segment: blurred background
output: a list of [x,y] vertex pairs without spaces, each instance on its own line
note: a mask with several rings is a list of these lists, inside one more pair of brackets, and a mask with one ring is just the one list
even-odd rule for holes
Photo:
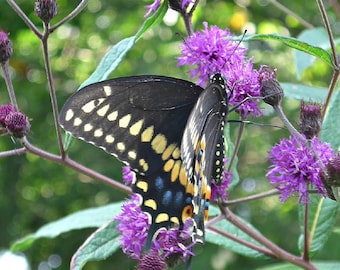
[[[0,159],[0,250],[8,248],[12,242],[33,232],[45,224],[82,209],[103,205],[124,199],[127,195],[62,166],[28,154]],[[152,0],[134,1],[91,0],[83,11],[78,16],[51,35],[49,41],[52,68],[60,109],[66,100],[93,71],[107,50],[122,39],[134,35],[143,22],[146,11],[144,6],[151,4]],[[49,152],[58,153],[53,119],[39,40],[4,0],[0,0],[0,29],[9,32],[15,53],[10,61],[13,82],[20,109],[30,117],[32,128],[28,137],[32,143]],[[202,22],[206,21],[211,25],[215,24],[221,28],[228,28],[238,36],[246,29],[251,33],[275,33],[295,37],[307,28],[294,18],[266,0],[239,0],[232,1],[210,0],[200,2],[193,20],[195,30],[202,29]],[[169,11],[163,21],[142,37],[110,77],[116,77],[141,74],[156,74],[177,77],[190,80],[186,68],[177,66],[180,45],[185,32],[184,24],[174,11]],[[293,198],[283,205],[276,196],[254,202],[237,205],[232,210],[252,223],[274,242],[298,255],[297,240],[299,232],[297,213],[297,198]],[[230,200],[271,189],[265,177],[267,165],[266,154],[282,135],[282,131],[274,128],[247,125],[240,149],[238,165],[241,183],[230,193]],[[279,81],[324,87],[328,86],[332,73],[331,69],[319,60],[305,72],[299,82],[296,77],[292,50],[277,42],[253,42],[245,44],[257,68],[263,64],[278,68]],[[71,256],[83,242],[94,230],[88,229],[64,234],[55,239],[43,239],[36,242],[26,253],[31,269],[46,270],[68,270]],[[227,269],[250,269],[274,263],[270,260],[260,260],[250,259],[210,244],[205,244],[194,259],[193,268],[218,270]],[[95,147],[75,140],[70,150],[70,156],[79,162],[114,179],[121,179],[121,163]],[[315,2],[307,0],[293,1],[286,0],[280,2],[315,27],[323,25]],[[114,269],[134,269],[135,261],[128,259],[122,252],[118,252],[105,261],[89,263],[85,266],[85,270]],[[332,234],[328,246],[318,257],[326,260],[339,259],[338,247],[334,246],[340,239],[339,235]],[[294,125],[298,122],[299,102],[287,98],[284,102],[285,111]],[[52,25],[72,11],[79,1],[58,0],[59,12]],[[18,0],[18,4],[31,20],[41,29],[41,23],[34,13],[34,1]],[[339,20],[329,2],[325,1],[335,36],[340,34]],[[266,116],[254,121],[278,125],[282,125],[271,110],[263,105]],[[3,135],[0,139],[0,151],[20,148],[20,144]],[[0,77],[0,104],[9,103],[5,82]],[[231,124],[231,132],[235,136],[239,125]]]

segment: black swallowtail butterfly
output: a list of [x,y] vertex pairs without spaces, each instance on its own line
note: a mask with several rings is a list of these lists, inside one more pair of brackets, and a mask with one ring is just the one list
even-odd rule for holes
[[68,99],[60,114],[60,122],[62,127],[76,137],[103,149],[129,165],[136,174],[136,179],[133,185],[133,191],[142,195],[143,201],[141,208],[149,216],[150,224],[149,235],[146,246],[150,247],[152,238],[160,228],[168,228],[176,225],[181,227],[188,218],[193,218],[193,235],[194,241],[204,242],[204,224],[208,217],[208,209],[210,197],[210,183],[211,179],[219,180],[222,171],[224,154],[224,142],[223,129],[228,109],[228,99],[225,83],[220,74],[216,74],[212,78],[211,84],[205,89],[190,82],[170,77],[149,75],[118,78],[89,85],[80,90]]

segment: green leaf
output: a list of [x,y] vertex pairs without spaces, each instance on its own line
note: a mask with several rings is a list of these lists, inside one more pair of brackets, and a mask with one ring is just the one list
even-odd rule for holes
[[[217,245],[225,248],[239,254],[253,258],[265,258],[265,256],[261,253],[232,240],[226,237],[222,237],[221,235],[211,231],[207,227],[206,234],[206,241]],[[252,243],[261,247],[264,247],[244,232],[226,220],[222,220],[213,225],[245,241]],[[253,226],[245,221],[244,221],[247,225],[255,230]]]
[[148,30],[154,25],[155,25],[162,21],[162,20],[166,13],[168,9],[168,2],[166,1],[162,1],[161,5],[157,8],[156,12],[151,15],[151,16],[147,18],[142,26],[136,34],[136,36],[135,34],[137,40]]
[[[302,268],[298,266],[287,263],[283,263],[277,264],[278,263],[267,266],[256,268],[258,270],[301,270]],[[338,261],[334,261],[336,262],[313,262],[312,264],[319,270],[335,270],[340,269],[340,262]]]
[[[299,40],[318,47],[325,49],[325,50],[330,49],[330,45],[328,35],[324,28],[316,28],[312,29],[308,29],[302,32],[298,37]],[[301,75],[305,69],[311,66],[314,62],[316,58],[310,54],[306,54],[300,51],[294,51],[294,57],[296,70],[297,74],[297,77],[300,81]]]
[[326,111],[325,117],[322,128],[320,137],[321,139],[322,140],[330,143],[333,149],[337,150],[340,146],[340,109],[339,111],[340,105],[340,91],[337,91],[333,97],[329,106]]
[[[320,250],[322,249],[329,236],[332,231],[338,211],[339,207],[339,203],[334,201],[330,199],[325,199],[315,194],[310,196],[311,201],[308,205],[309,209],[308,223],[308,227],[310,248],[310,255],[313,256]],[[303,233],[304,225],[304,205],[299,205],[299,218],[301,229],[301,233],[298,245],[301,253],[303,252],[304,246],[304,237]]]
[[[135,35],[124,39],[119,42],[108,51],[102,59],[96,69],[85,82],[82,83],[78,90],[90,84],[105,80],[117,67],[124,58],[127,52],[135,45],[136,41],[142,37],[144,33],[148,30],[154,25],[160,22],[163,18],[167,10],[167,1],[163,1],[161,5],[153,15],[146,19],[142,26]],[[69,148],[74,138],[67,132],[64,141],[64,146],[66,150]]]
[[322,103],[326,98],[328,90],[327,88],[321,88],[313,87],[305,85],[289,83],[280,83],[280,84],[284,90],[285,97],[300,100],[310,101],[320,103]]
[[71,262],[70,270],[80,270],[87,262],[92,261],[96,261],[103,260],[107,258],[117,250],[120,246],[119,237],[119,233],[116,229],[118,222],[112,220],[100,228],[89,237],[81,246],[73,256]]
[[[321,48],[307,43],[299,40],[295,38],[289,37],[273,34],[266,35],[264,34],[255,34],[253,35],[248,35],[243,38],[243,41],[256,40],[275,40],[281,42],[286,45],[290,47],[319,58],[324,61],[335,69],[337,69],[332,60],[332,58],[330,54],[325,50]],[[236,38],[240,40],[240,37]]]
[[120,211],[123,202],[116,203],[96,208],[91,208],[74,213],[56,221],[46,224],[33,234],[27,236],[17,241],[11,246],[11,251],[16,252],[23,251],[27,249],[37,240],[41,238],[54,238],[65,232],[87,228],[96,228],[101,226],[114,218]]

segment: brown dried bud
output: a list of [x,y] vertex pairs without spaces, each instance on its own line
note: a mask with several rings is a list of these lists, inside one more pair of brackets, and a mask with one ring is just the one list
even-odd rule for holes
[[43,22],[48,23],[56,16],[58,11],[57,6],[56,0],[36,0],[35,5],[35,13]]
[[328,164],[327,165],[328,179],[328,184],[335,187],[340,187],[340,154],[338,153],[333,159],[329,160]]
[[282,88],[276,78],[276,69],[272,69],[268,67],[263,67],[260,72],[259,76],[261,85],[262,85],[261,92],[261,93],[264,98],[263,101],[272,106],[276,106],[280,104],[284,95],[284,92]]
[[0,63],[4,63],[9,60],[13,53],[12,43],[11,42],[8,36],[8,34],[3,31],[0,30]]
[[318,135],[321,129],[322,121],[322,106],[319,104],[305,104],[303,100],[301,103],[300,120],[299,124],[300,132],[303,134],[305,134],[307,139],[310,139]]

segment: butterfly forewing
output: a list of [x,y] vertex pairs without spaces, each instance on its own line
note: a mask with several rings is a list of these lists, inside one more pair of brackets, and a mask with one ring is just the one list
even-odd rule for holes
[[174,78],[159,76],[135,76],[104,81],[87,86],[71,96],[64,106],[60,114],[60,122],[63,128],[74,136],[103,149],[129,165],[136,173],[136,180],[133,189],[143,197],[142,210],[148,213],[151,226],[149,232],[148,245],[150,245],[151,238],[157,230],[163,227],[169,227],[173,224],[183,225],[184,220],[192,216],[192,203],[193,193],[187,189],[187,180],[181,159],[180,144],[188,117],[203,89],[189,82]]

